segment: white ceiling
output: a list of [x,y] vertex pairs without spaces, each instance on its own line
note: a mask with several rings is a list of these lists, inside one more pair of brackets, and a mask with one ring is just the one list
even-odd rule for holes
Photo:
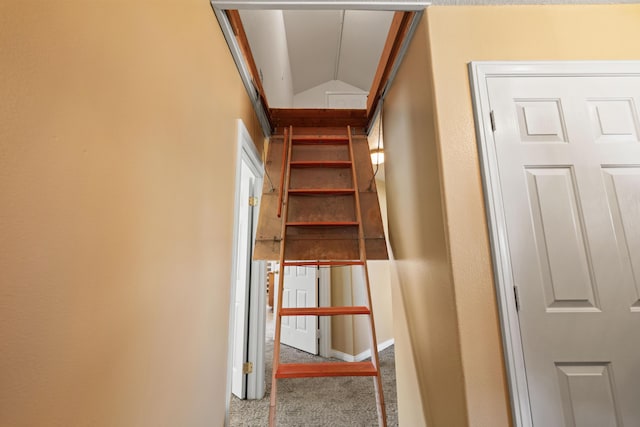
[[294,93],[299,93],[331,80],[340,80],[365,91],[369,91],[394,12],[356,11],[309,11],[289,10],[284,12],[284,19],[291,69]]
[[393,12],[351,11],[347,11],[345,15],[345,23],[343,33],[341,54],[337,76],[336,80],[341,80],[367,91],[369,91],[382,53],[393,16]]

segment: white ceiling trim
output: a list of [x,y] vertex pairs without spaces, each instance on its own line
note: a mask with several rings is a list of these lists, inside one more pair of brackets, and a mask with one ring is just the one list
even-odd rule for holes
[[340,9],[359,10],[413,11],[421,11],[432,3],[430,1],[416,0],[352,0],[348,1],[338,0],[282,0],[278,1],[268,0],[210,0],[212,7],[225,10],[228,9],[283,9],[317,10],[321,9],[334,10]]

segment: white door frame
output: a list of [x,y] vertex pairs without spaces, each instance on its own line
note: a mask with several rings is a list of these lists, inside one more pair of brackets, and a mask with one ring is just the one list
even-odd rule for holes
[[[230,304],[228,342],[228,357],[226,403],[226,413],[225,424],[228,424],[228,420],[232,381],[233,345],[234,339],[244,339],[240,337],[233,337],[233,316],[236,290],[237,249],[239,233],[239,217],[240,203],[249,203],[240,199],[240,172],[243,163],[247,165],[256,178],[255,188],[258,194],[253,195],[259,199],[261,193],[264,168],[261,158],[247,129],[242,120],[237,119],[237,145],[234,212],[232,272],[230,292]],[[247,398],[261,398],[264,394],[264,339],[250,339],[255,336],[264,337],[265,332],[266,280],[266,261],[251,261],[250,265],[250,287],[247,299],[249,306],[248,337],[243,337],[248,340],[247,359],[254,364],[253,372],[247,376]],[[253,237],[256,229],[259,209],[255,208],[253,214],[253,227],[251,243],[251,253],[255,242]]]
[[517,427],[533,427],[519,323],[514,292],[514,286],[506,230],[505,216],[498,171],[498,166],[492,127],[492,121],[487,82],[487,78],[496,77],[561,76],[566,77],[628,75],[640,75],[640,61],[610,61],[496,62],[474,61],[469,64],[470,79],[474,108],[478,148],[480,156],[482,177],[494,272],[494,276],[501,326],[506,368],[510,392],[513,420]]
[[421,11],[432,2],[421,0],[312,0],[210,0],[212,6],[218,9],[251,9],[255,10],[274,9],[318,10],[322,9],[337,10],[345,9],[356,10],[410,11]]

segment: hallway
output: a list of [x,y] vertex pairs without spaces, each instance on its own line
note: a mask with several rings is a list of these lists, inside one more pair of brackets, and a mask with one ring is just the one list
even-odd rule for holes
[[[377,422],[372,379],[367,377],[339,377],[335,378],[313,378],[280,380],[278,392],[278,426],[307,426],[311,427],[332,426],[378,426]],[[241,400],[232,395],[230,410],[230,427],[259,427],[267,425],[268,418],[273,348],[273,313],[267,310],[265,367],[266,391],[265,398],[258,400]],[[392,345],[379,353],[387,415],[388,426],[398,426],[394,347]],[[281,359],[288,363],[294,362],[327,361],[324,359],[282,344],[281,349]]]

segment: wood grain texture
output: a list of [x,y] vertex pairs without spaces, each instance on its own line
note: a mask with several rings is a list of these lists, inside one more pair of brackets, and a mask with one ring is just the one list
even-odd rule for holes
[[259,72],[252,54],[248,39],[238,10],[227,10],[226,13],[229,19],[229,22],[233,30],[246,63],[250,73],[253,84],[257,91],[265,111],[269,111],[268,103],[264,89],[262,85]]
[[377,376],[377,370],[371,362],[322,362],[320,363],[280,364],[275,375],[276,378],[299,378],[322,377],[351,376]]
[[[288,217],[290,223],[357,223],[353,180],[349,164],[351,162],[346,127],[316,128],[301,128],[293,128],[291,150],[292,165],[288,203]],[[324,225],[316,227],[287,227],[288,238],[286,260],[350,260],[359,259],[357,228]],[[372,260],[388,259],[386,244],[372,165],[370,159],[367,139],[363,132],[355,131],[352,138],[354,158],[353,164],[356,171],[367,259]],[[260,213],[253,259],[268,260],[279,260],[282,221],[277,216],[277,195],[281,187],[277,178],[273,187],[266,178],[260,205]],[[265,166],[267,174],[278,177],[282,171],[284,131],[271,137],[269,153]],[[323,162],[328,162],[322,167],[317,167]]]
[[293,308],[282,308],[280,312],[280,316],[303,316],[307,315],[322,316],[355,315],[366,315],[370,314],[370,310],[365,306],[334,306],[330,307],[315,307]]
[[408,34],[409,27],[416,12],[395,12],[380,60],[368,95],[366,113],[368,122],[372,119],[382,94],[390,76],[392,68],[398,56],[404,41]]
[[282,127],[286,126],[303,127],[321,127],[350,126],[364,130],[368,124],[367,114],[366,110],[346,109],[269,109],[274,130],[279,133]]

